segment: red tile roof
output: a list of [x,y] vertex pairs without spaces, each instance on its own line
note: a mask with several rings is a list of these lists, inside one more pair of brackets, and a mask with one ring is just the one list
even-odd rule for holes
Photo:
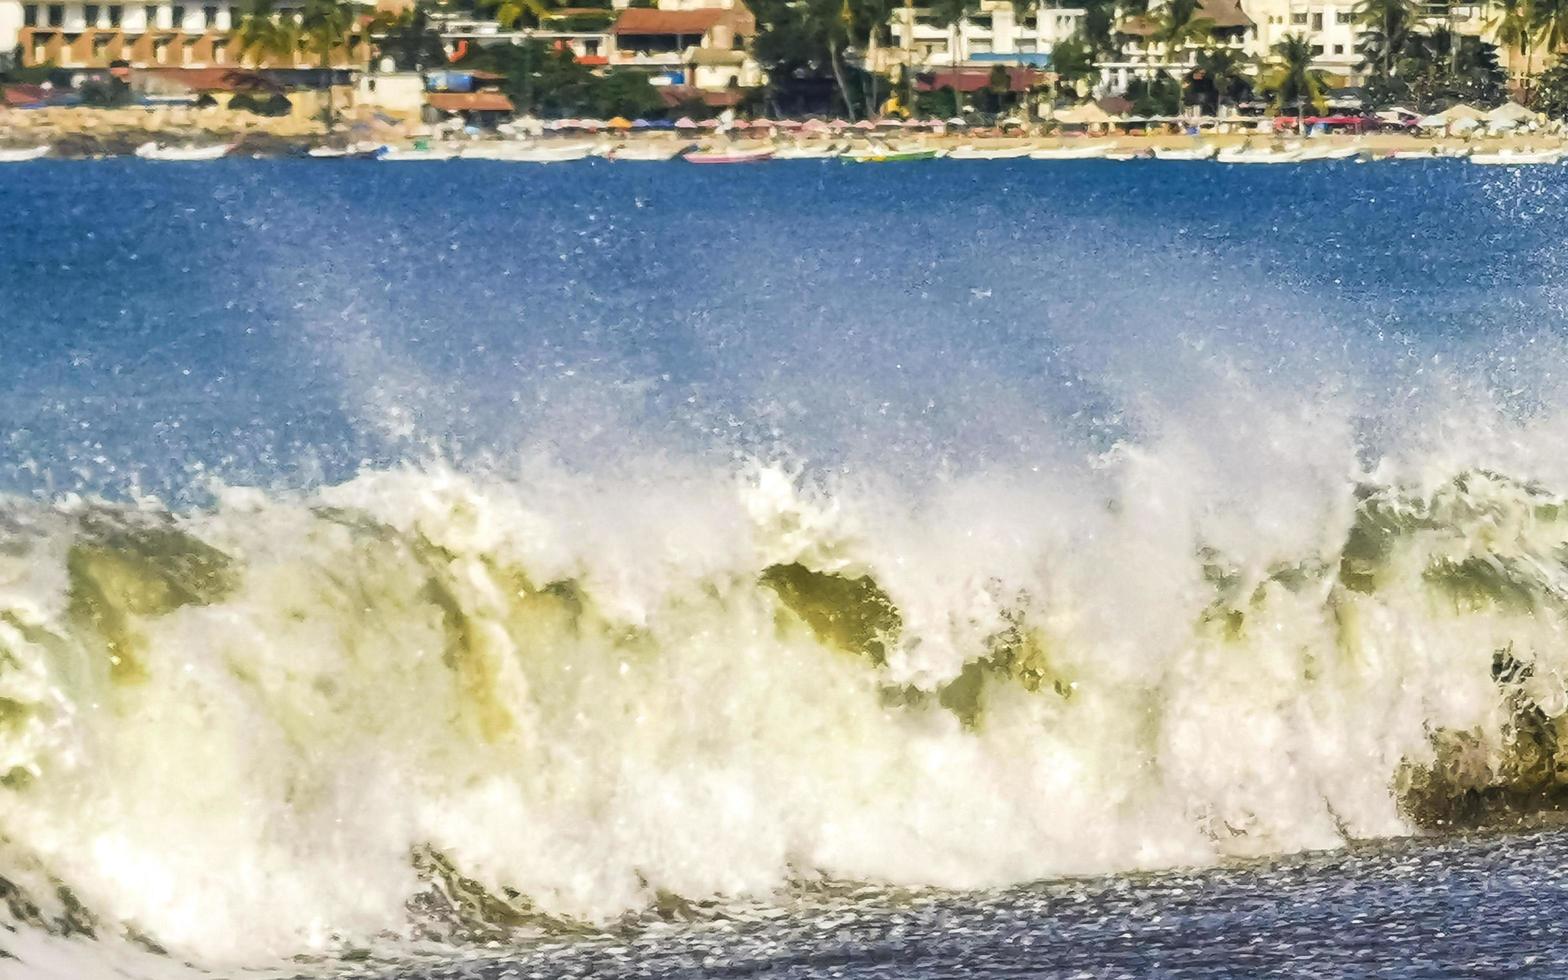
[[[959,92],[970,93],[989,88],[992,69],[986,68],[962,68],[957,70],[948,70],[916,75],[917,89],[924,92],[936,91],[947,88],[952,88]],[[1055,76],[1029,68],[1008,67],[1007,72],[1010,92],[1022,92],[1046,84]]]
[[431,92],[426,95],[427,104],[438,110],[446,112],[481,111],[510,112],[514,111],[513,103],[505,94],[498,92],[475,92],[471,93]]
[[680,35],[701,36],[717,24],[728,23],[738,35],[749,36],[755,33],[755,20],[748,8],[738,4],[731,8],[706,8],[686,10],[665,10],[650,8],[629,8],[621,12],[612,28],[613,33],[620,35]]

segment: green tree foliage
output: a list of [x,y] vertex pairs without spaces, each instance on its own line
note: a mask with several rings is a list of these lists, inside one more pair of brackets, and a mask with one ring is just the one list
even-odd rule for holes
[[1174,116],[1178,111],[1180,93],[1176,81],[1163,73],[1152,79],[1132,79],[1124,95],[1132,104],[1132,114],[1140,116]]
[[1355,22],[1364,29],[1358,48],[1364,68],[1368,70],[1375,80],[1385,83],[1396,75],[1396,65],[1418,23],[1418,13],[1413,0],[1359,0],[1354,10]]
[[401,13],[380,16],[371,27],[380,55],[390,59],[397,70],[423,72],[444,64],[448,60],[440,34],[431,20],[429,5],[419,3]]
[[1253,62],[1240,53],[1228,48],[1202,50],[1198,55],[1195,67],[1189,77],[1189,90],[1207,114],[1217,114],[1221,106],[1234,104],[1246,98],[1253,89]]
[[1561,119],[1568,116],[1568,60],[1557,64],[1542,73],[1530,95],[1528,104],[1531,109],[1544,113],[1551,119]]
[[1273,106],[1278,111],[1289,109],[1300,117],[1308,107],[1321,112],[1328,86],[1325,74],[1311,67],[1314,56],[1306,34],[1291,34],[1272,47],[1270,60],[1263,72],[1258,88],[1271,96]]
[[1408,44],[1399,65],[1399,77],[1419,111],[1433,111],[1458,102],[1471,102],[1489,105],[1502,102],[1506,97],[1507,74],[1499,67],[1496,47],[1472,36],[1458,35],[1446,29],[1437,29],[1428,34],[1415,35]]
[[664,115],[665,103],[644,72],[612,70],[601,76],[577,62],[570,51],[556,49],[535,39],[522,44],[479,48],[461,62],[461,68],[492,71],[504,76],[503,88],[521,113],[553,118],[576,116],[607,118],[619,115],[633,118]]
[[1076,97],[1080,83],[1093,79],[1097,72],[1094,62],[1094,53],[1090,44],[1085,38],[1073,37],[1059,42],[1051,52],[1052,68],[1056,75],[1059,94]]
[[77,90],[82,105],[94,107],[118,107],[130,104],[132,100],[130,88],[124,81],[112,76],[86,80]]

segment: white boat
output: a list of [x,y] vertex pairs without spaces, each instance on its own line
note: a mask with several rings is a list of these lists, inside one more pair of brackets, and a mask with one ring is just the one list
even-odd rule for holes
[[182,162],[209,161],[221,158],[228,154],[232,148],[232,144],[220,144],[205,146],[162,146],[153,142],[147,142],[136,148],[135,155],[140,158],[153,161]]
[[672,160],[690,145],[680,141],[661,140],[637,143],[624,144],[611,149],[607,154],[608,159],[615,161],[638,162],[662,162]]
[[1031,145],[990,147],[965,144],[952,149],[947,155],[950,160],[993,160],[1018,159],[1030,156],[1034,149]]
[[386,148],[380,144],[363,143],[352,145],[348,147],[332,147],[322,146],[314,147],[307,151],[307,156],[317,159],[370,159],[375,158],[382,154]]
[[1315,161],[1330,161],[1350,159],[1360,153],[1360,148],[1353,146],[1310,146],[1300,151],[1298,158],[1300,162]]
[[1138,152],[1125,152],[1119,151],[1106,154],[1103,158],[1109,161],[1123,162],[1143,158],[1146,154]]
[[1031,160],[1071,160],[1092,159],[1104,157],[1116,150],[1115,144],[1091,144],[1080,146],[1067,146],[1032,150],[1028,155]]
[[384,162],[430,162],[450,160],[455,156],[455,152],[449,149],[406,149],[390,148],[378,158]]
[[1516,150],[1512,148],[1506,148],[1490,153],[1472,153],[1469,158],[1472,164],[1513,166],[1520,165],[1550,165],[1560,163],[1564,154],[1564,150]]
[[1152,152],[1155,158],[1164,161],[1199,161],[1211,159],[1217,153],[1217,148],[1212,145],[1202,145],[1197,147],[1185,148],[1154,148]]
[[51,147],[46,145],[36,147],[22,148],[0,149],[0,163],[7,163],[24,162],[42,158],[50,152]]
[[1296,149],[1275,150],[1271,149],[1257,149],[1242,147],[1229,147],[1219,151],[1216,156],[1217,162],[1231,164],[1283,164],[1300,162],[1302,150]]
[[777,151],[771,146],[750,148],[724,148],[698,151],[686,154],[683,159],[692,164],[721,165],[763,162],[772,159]]
[[775,153],[775,159],[782,160],[827,159],[838,157],[843,152],[838,145],[830,143],[822,143],[816,144],[804,143],[802,144],[787,144],[779,147]]
[[579,160],[595,154],[599,148],[597,143],[543,144],[525,144],[495,142],[472,144],[463,148],[460,155],[465,159],[475,159],[508,162],[529,163],[553,163]]
[[1427,150],[1411,150],[1395,151],[1388,155],[1387,159],[1399,161],[1440,159],[1444,156],[1435,147]]

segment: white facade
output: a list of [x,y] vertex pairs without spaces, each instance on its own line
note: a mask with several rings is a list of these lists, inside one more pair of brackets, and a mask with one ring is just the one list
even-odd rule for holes
[[24,28],[78,32],[89,30],[117,30],[136,35],[151,30],[177,30],[193,34],[211,31],[226,32],[236,28],[247,7],[230,2],[202,2],[198,0],[182,3],[103,2],[89,3],[54,0],[0,0],[0,51],[9,51],[17,45],[19,32]]
[[901,8],[895,11],[890,23],[894,50],[884,54],[894,58],[901,52],[916,66],[959,66],[977,55],[1047,55],[1057,43],[1075,34],[1086,11],[1080,8],[1036,6],[1019,15],[1009,1],[982,0],[979,11],[967,17],[954,28],[938,24],[930,10]]

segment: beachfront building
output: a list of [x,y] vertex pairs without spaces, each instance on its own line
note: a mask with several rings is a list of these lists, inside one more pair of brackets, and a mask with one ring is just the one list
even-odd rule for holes
[[[1314,67],[1327,73],[1333,86],[1355,86],[1365,82],[1359,50],[1367,29],[1358,23],[1355,14],[1356,0],[1246,0],[1246,7],[1258,26],[1254,55],[1264,57],[1288,35],[1305,35],[1314,54]],[[1425,29],[1445,27],[1464,35],[1489,37],[1491,14],[1485,4],[1457,2],[1452,4],[1424,3],[1418,5]]]
[[608,58],[610,67],[648,71],[652,82],[672,105],[689,100],[699,100],[711,106],[735,105],[746,91],[761,85],[766,80],[760,64],[751,56],[751,45],[757,34],[755,16],[741,0],[660,0],[658,7],[628,7],[621,9],[611,28],[612,42]]
[[614,12],[601,8],[562,8],[548,13],[536,28],[504,28],[495,20],[457,13],[438,12],[431,17],[450,56],[458,60],[471,48],[502,44],[519,44],[525,41],[538,41],[558,50],[569,51],[578,62],[591,67],[607,66],[613,41],[609,28],[614,16]]
[[1102,93],[1123,92],[1134,78],[1152,79],[1161,74],[1173,76],[1191,71],[1201,49],[1229,49],[1243,56],[1256,56],[1261,53],[1258,25],[1238,0],[1200,0],[1196,16],[1209,20],[1212,25],[1210,36],[1202,45],[1189,44],[1172,51],[1156,38],[1158,19],[1164,4],[1151,4],[1148,13],[1125,18],[1114,27],[1119,50],[1114,59],[1097,64],[1101,78],[1096,90]]
[[1085,11],[1081,8],[1038,5],[1019,9],[1008,0],[981,0],[978,7],[954,25],[942,23],[935,11],[914,5],[895,9],[890,21],[892,47],[880,53],[877,69],[889,73],[902,64],[918,70],[942,67],[1006,65],[1046,67],[1055,44],[1076,34]]
[[[136,68],[256,66],[254,59],[243,58],[232,35],[249,8],[249,4],[218,0],[182,2],[63,2],[59,0],[0,0],[0,50],[19,50],[23,66],[53,65],[65,68],[107,68],[118,64]],[[269,59],[265,67],[303,67],[317,64],[315,57],[302,51],[292,60]],[[354,67],[356,54],[347,45],[334,55],[334,68]]]

